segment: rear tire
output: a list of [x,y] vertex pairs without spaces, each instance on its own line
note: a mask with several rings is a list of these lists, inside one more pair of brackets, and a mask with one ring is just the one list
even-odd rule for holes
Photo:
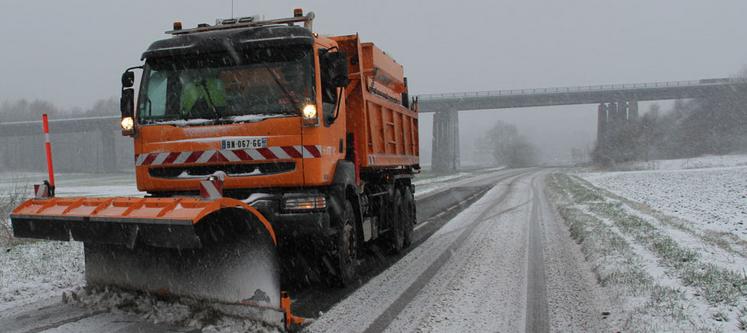
[[355,217],[355,213],[352,204],[349,200],[345,200],[344,209],[341,215],[340,226],[340,232],[338,233],[337,252],[337,283],[343,286],[351,284],[357,278],[358,250],[357,225]]
[[412,193],[408,187],[406,187],[401,189],[403,195],[404,213],[405,213],[403,222],[404,226],[404,247],[409,247],[413,241],[414,227],[416,220],[416,209],[414,197]]
[[404,209],[404,199],[401,191],[396,189],[393,202],[393,212],[390,216],[392,217],[391,221],[390,236],[391,249],[394,254],[400,253],[405,246],[405,228],[404,224],[406,216]]

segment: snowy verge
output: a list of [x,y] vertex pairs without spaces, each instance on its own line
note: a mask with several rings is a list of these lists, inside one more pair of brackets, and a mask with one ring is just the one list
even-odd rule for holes
[[82,243],[74,242],[36,241],[0,248],[0,308],[0,312],[18,305],[58,295],[63,291],[84,284],[84,271],[83,248]]
[[[552,199],[568,225],[572,236],[581,244],[583,251],[594,268],[600,284],[609,290],[621,305],[624,315],[621,319],[624,330],[637,331],[711,331],[715,332],[743,330],[747,303],[747,275],[734,268],[743,267],[747,260],[744,256],[731,253],[711,244],[694,234],[683,235],[684,231],[673,228],[664,221],[660,221],[661,215],[641,210],[577,178],[556,174],[548,182]],[[734,264],[720,265],[726,255]]]

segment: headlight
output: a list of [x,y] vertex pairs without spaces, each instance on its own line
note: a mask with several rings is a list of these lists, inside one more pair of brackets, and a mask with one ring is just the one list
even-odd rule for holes
[[314,126],[318,126],[319,122],[317,115],[317,109],[315,105],[313,104],[306,104],[303,108],[302,110],[303,122],[305,126],[309,127]]
[[307,104],[303,109],[302,112],[304,119],[308,120],[317,117],[317,110],[315,105],[311,104]]
[[123,119],[122,117],[121,124],[122,130],[126,131],[130,131],[133,129],[134,125],[134,121],[132,117],[124,117]]

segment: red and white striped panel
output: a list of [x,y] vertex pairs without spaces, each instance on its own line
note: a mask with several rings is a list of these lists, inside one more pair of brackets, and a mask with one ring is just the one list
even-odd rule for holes
[[258,161],[299,158],[321,158],[321,145],[296,145],[294,146],[278,146],[254,149],[222,150],[213,150],[186,152],[158,152],[141,154],[135,155],[135,166],[147,166],[170,165],[200,163],[223,162]]
[[217,199],[223,196],[223,181],[220,179],[209,179],[200,181],[200,196],[205,199]]

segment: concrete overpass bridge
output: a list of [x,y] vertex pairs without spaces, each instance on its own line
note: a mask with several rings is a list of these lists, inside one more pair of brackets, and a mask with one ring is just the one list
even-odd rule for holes
[[[693,81],[678,81],[635,84],[622,84],[531,89],[487,91],[417,95],[421,113],[435,113],[433,120],[433,146],[439,149],[432,149],[433,170],[441,172],[453,172],[459,168],[459,138],[458,117],[459,111],[586,104],[598,104],[598,140],[602,138],[606,130],[621,120],[634,119],[638,114],[638,101],[685,99],[709,96],[726,91],[747,91],[747,79],[718,78]],[[103,171],[116,170],[117,152],[115,140],[119,132],[119,116],[49,120],[53,133],[93,133],[95,139],[100,141],[103,160],[99,167]],[[23,122],[0,123],[0,138],[25,136],[37,138],[39,149],[42,141],[41,121],[27,121]]]
[[432,164],[434,171],[445,172],[453,172],[459,168],[459,139],[458,116],[460,111],[531,107],[589,104],[598,104],[597,117],[598,117],[597,138],[599,143],[610,127],[638,117],[638,101],[686,99],[710,96],[727,91],[738,91],[747,92],[747,79],[716,78],[691,81],[677,81],[634,84],[620,84],[587,86],[529,89],[470,92],[418,95],[420,113],[433,112],[433,146],[439,149],[432,149]]

